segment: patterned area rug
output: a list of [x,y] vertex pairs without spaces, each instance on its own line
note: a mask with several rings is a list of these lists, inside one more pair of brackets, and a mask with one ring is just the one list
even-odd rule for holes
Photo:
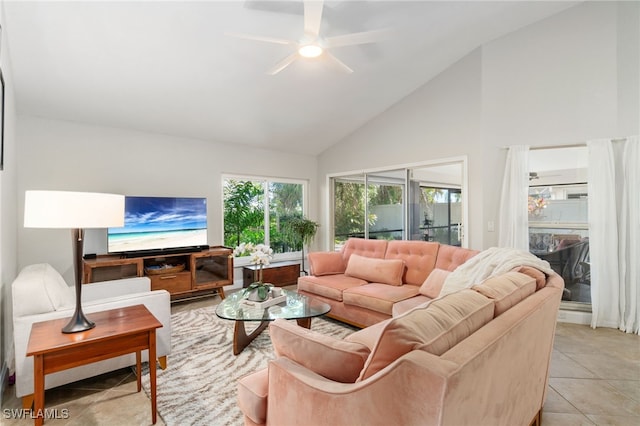
[[[233,355],[232,346],[234,322],[218,318],[215,314],[215,305],[172,314],[172,350],[168,358],[168,365],[166,370],[157,369],[157,401],[158,413],[168,426],[181,425],[220,425],[239,426],[243,424],[242,416],[237,404],[237,394],[236,383],[240,377],[266,367],[269,360],[274,358],[273,351],[267,328],[239,355]],[[357,329],[330,319],[313,318],[311,329],[327,335],[343,338]],[[149,383],[148,366],[144,366],[142,381],[144,390],[149,395]],[[247,326],[248,333],[253,329]]]

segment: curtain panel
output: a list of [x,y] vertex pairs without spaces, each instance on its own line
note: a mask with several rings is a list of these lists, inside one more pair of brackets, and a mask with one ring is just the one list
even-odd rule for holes
[[498,243],[499,247],[514,247],[529,252],[528,215],[529,161],[529,146],[522,145],[518,146],[509,146],[503,179],[499,211],[499,228]]
[[590,246],[592,313],[592,328],[602,326],[616,328],[629,333],[640,334],[640,314],[638,310],[640,299],[640,277],[638,271],[638,260],[640,256],[640,174],[640,137],[634,136],[621,140],[601,139],[588,142],[588,206]]

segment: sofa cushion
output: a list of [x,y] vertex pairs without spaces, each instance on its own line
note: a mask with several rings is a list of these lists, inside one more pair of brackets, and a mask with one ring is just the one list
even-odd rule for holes
[[438,297],[443,286],[446,278],[451,272],[446,270],[435,268],[429,275],[419,289],[419,293],[432,299],[434,299]]
[[238,404],[243,414],[248,417],[256,424],[263,424],[266,422],[268,390],[268,367],[243,377],[238,382]]
[[354,287],[362,286],[369,283],[367,281],[357,278],[345,276],[344,274],[317,276],[305,276],[298,278],[297,289],[338,301],[343,301],[343,290]]
[[318,276],[344,273],[345,269],[345,265],[343,261],[342,254],[339,252],[312,252],[308,254],[308,259],[312,275]]
[[392,309],[394,304],[400,301],[414,297],[418,294],[418,287],[410,285],[395,286],[378,283],[370,283],[364,286],[354,287],[344,290],[343,295],[343,301],[345,305],[357,306],[368,309],[388,315],[392,315]]
[[376,258],[383,259],[387,248],[387,240],[381,240],[357,238],[349,238],[343,247],[342,252],[343,260],[346,265],[351,255],[355,254],[371,258]]
[[381,370],[401,356],[415,349],[424,350],[435,355],[441,355],[493,319],[494,308],[493,302],[475,291],[468,289],[454,293],[433,301],[423,308],[416,308],[399,317],[393,318],[386,323],[384,328],[360,375],[359,380],[364,380]]
[[44,263],[26,266],[21,271],[12,284],[13,300],[30,301],[27,303],[13,304],[14,316],[21,316],[45,313],[75,306],[75,293],[73,287],[68,286],[60,274],[50,265]]
[[471,287],[476,291],[495,302],[494,317],[498,316],[536,291],[536,280],[530,276],[517,272],[510,272],[487,279],[481,284]]
[[464,263],[469,259],[479,253],[479,251],[443,244],[439,249],[435,267],[444,270],[452,271],[460,265]]
[[399,259],[379,259],[362,256],[353,253],[350,257],[345,271],[345,275],[362,279],[371,282],[382,283],[397,286],[402,285],[402,278],[404,270],[404,262]]
[[392,308],[392,317],[396,317],[401,315],[415,308],[420,307],[424,307],[434,299],[418,294],[417,296],[404,300],[395,303]]
[[391,319],[391,318],[384,320],[350,334],[343,339],[346,341],[362,344],[368,348],[369,348],[370,352],[372,351],[380,337],[386,325]]
[[369,348],[362,344],[335,338],[318,333],[299,326],[295,322],[291,322],[281,319],[277,319],[269,325],[269,332],[276,356],[286,357],[311,370],[331,380],[344,383],[353,383],[358,377],[370,352]]
[[405,267],[405,273],[403,279],[403,283],[420,286],[431,272],[435,266],[440,244],[434,242],[393,240],[389,242],[385,256],[385,259],[400,259],[404,261]]

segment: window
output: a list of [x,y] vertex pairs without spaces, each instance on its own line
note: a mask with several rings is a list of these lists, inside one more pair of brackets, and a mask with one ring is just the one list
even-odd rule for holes
[[528,202],[529,220],[529,252],[549,262],[551,267],[565,280],[565,288],[562,299],[564,309],[570,308],[581,309],[590,305],[591,301],[590,288],[591,284],[588,218],[588,193],[586,161],[586,147],[531,150],[530,155],[530,181]]
[[291,218],[302,217],[305,213],[304,199],[307,186],[306,182],[278,179],[234,177],[223,177],[224,233],[224,245],[231,247],[235,247],[243,242],[262,243],[269,245],[273,250],[275,254],[301,251],[302,247],[299,242],[295,242],[288,236],[286,224]]
[[423,219],[419,229],[425,241],[434,241],[444,244],[461,246],[460,229],[462,208],[461,207],[461,190],[454,188],[438,188],[434,187],[420,186],[420,214]]
[[334,249],[339,250],[346,240],[351,237],[393,240],[425,240],[460,246],[464,244],[463,223],[466,212],[463,202],[464,186],[466,171],[466,160],[448,160],[446,162],[333,177],[332,181],[333,199],[333,225]]
[[348,238],[353,237],[376,239],[403,239],[404,231],[404,189],[405,185],[404,170],[393,171],[370,174],[357,175],[334,179],[334,235],[336,247],[340,247]]

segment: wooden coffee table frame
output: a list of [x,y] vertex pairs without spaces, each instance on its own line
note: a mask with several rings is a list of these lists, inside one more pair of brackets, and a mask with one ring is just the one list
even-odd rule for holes
[[61,332],[62,327],[68,322],[68,318],[41,322],[33,324],[26,355],[34,357],[34,405],[35,425],[40,426],[44,421],[44,395],[45,375],[71,368],[135,352],[136,356],[137,382],[137,391],[141,391],[141,351],[148,349],[149,355],[152,420],[154,425],[157,420],[156,389],[156,373],[155,362],[151,361],[156,359],[156,329],[163,326],[142,304],[90,314],[86,314],[88,318],[96,323],[95,328],[82,332],[67,334]]
[[[234,355],[238,355],[268,326],[269,322],[279,318],[290,320],[296,320],[299,326],[310,329],[312,318],[321,316],[326,314],[331,310],[331,306],[307,296],[301,295],[294,291],[282,289],[282,293],[286,296],[286,303],[289,309],[283,314],[274,311],[280,304],[272,305],[266,308],[260,308],[251,304],[247,306],[243,305],[244,297],[244,291],[232,293],[216,307],[216,315],[222,319],[234,321],[233,348]],[[258,323],[257,327],[248,334],[246,330],[246,322]]]
[[[236,356],[244,350],[268,325],[270,321],[262,321],[255,330],[254,330],[249,334],[246,333],[245,324],[246,321],[236,320],[235,322],[233,340],[233,352]],[[311,317],[298,319],[296,321],[299,326],[309,329],[311,325]]]

